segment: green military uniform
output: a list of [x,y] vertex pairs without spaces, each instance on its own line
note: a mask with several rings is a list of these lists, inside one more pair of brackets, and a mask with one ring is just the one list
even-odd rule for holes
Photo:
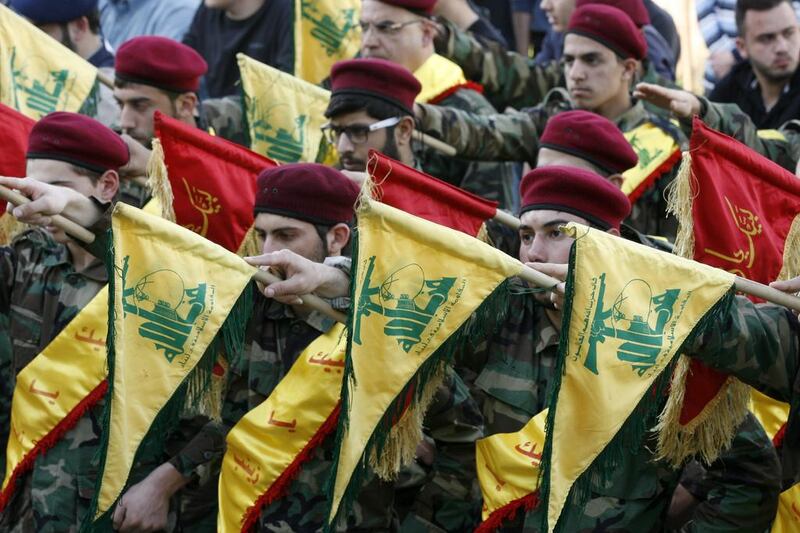
[[[445,156],[434,149],[419,145],[415,150],[415,155],[424,172],[485,198],[498,202],[500,208],[513,209],[514,180],[512,165],[491,160],[485,161],[476,161],[471,158],[461,158]],[[482,94],[471,88],[462,87],[440,101],[436,105],[482,115],[495,114],[496,110]]]
[[[81,272],[75,272],[68,249],[55,241],[44,230],[34,229],[21,234],[7,247],[0,249],[0,305],[11,341],[11,350],[0,354],[0,361],[13,361],[14,376],[39,354],[101,289],[107,282],[106,267],[97,259]],[[32,471],[22,479],[14,498],[0,519],[0,529],[12,529],[16,531],[65,532],[77,531],[93,498],[98,475],[97,453],[100,442],[100,430],[105,401],[99,401],[52,448],[36,459]],[[208,452],[196,448],[204,441],[199,438],[192,441],[195,447],[181,448],[185,438],[180,432],[190,431],[192,423],[184,422],[167,447],[178,451],[172,463],[188,478]],[[140,481],[167,458],[146,451],[137,457],[137,463],[131,475],[131,484]],[[170,515],[171,530],[179,519],[176,511]],[[11,403],[3,406],[6,426]],[[203,427],[207,421],[194,420],[193,427]],[[222,453],[223,443],[218,445],[218,454]]]
[[797,415],[800,405],[800,324],[788,309],[770,304],[757,305],[742,297],[737,297],[734,306],[701,336],[688,343],[686,353],[717,369],[731,374],[770,397],[790,404],[790,411],[781,453],[783,469],[782,483],[785,490],[800,481],[800,429]]
[[[534,106],[542,102],[548,92],[554,88],[565,86],[563,68],[559,62],[553,62],[547,65],[538,65],[531,59],[518,53],[507,50],[495,42],[481,42],[469,33],[462,31],[449,21],[443,21],[444,29],[435,40],[436,52],[460,65],[467,78],[481,84],[484,89],[484,94],[492,105],[498,110],[502,111],[509,107],[517,109]],[[642,63],[644,68],[644,74],[639,81],[656,84],[667,87],[677,87],[674,83],[664,78],[657,73],[652,63],[645,59]],[[646,103],[649,112],[668,118],[669,112],[657,106]]]
[[[549,117],[558,112],[571,109],[572,105],[564,89],[555,89],[548,94],[540,105],[517,112],[485,116],[466,113],[455,110],[421,104],[421,112],[418,118],[418,128],[455,147],[458,153],[482,160],[525,160],[535,167],[539,148],[539,138]],[[663,236],[673,240],[677,230],[675,219],[666,217],[666,201],[664,192],[677,171],[677,165],[661,177],[635,202],[629,222],[636,230],[646,234]],[[680,128],[648,111],[641,101],[635,101],[631,108],[614,120],[621,131],[627,132],[649,123],[664,131],[683,149],[687,146],[687,138]]]

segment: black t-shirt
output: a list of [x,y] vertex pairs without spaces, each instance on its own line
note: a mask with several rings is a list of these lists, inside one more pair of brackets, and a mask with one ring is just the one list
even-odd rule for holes
[[256,60],[287,72],[293,72],[294,61],[293,36],[293,8],[291,0],[266,0],[263,6],[249,18],[241,20],[230,20],[222,9],[211,9],[201,5],[196,13],[191,26],[184,38],[183,42],[201,54],[208,64],[208,71],[204,80],[204,87],[208,97],[215,98],[236,94],[240,91],[236,85],[240,77],[236,54],[241,52]]
[[768,113],[763,102],[760,89],[749,61],[743,61],[735,65],[726,77],[719,81],[709,96],[711,102],[736,103],[744,113],[748,115],[759,129],[777,129],[786,122],[793,119],[800,119],[800,67],[795,73],[786,86],[778,101]]

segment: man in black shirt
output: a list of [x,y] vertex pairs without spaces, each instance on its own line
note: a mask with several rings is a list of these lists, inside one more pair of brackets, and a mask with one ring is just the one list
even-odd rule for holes
[[204,80],[204,96],[214,98],[238,94],[239,70],[235,55],[241,52],[259,61],[292,74],[294,65],[293,14],[293,2],[289,0],[204,0],[194,17],[191,27],[182,41],[197,51],[208,63],[209,69]]
[[736,20],[739,36],[736,40],[737,49],[745,60],[734,67],[728,76],[719,82],[709,97],[710,101],[737,104],[753,121],[759,129],[776,129],[789,120],[800,118],[800,75],[797,70],[800,57],[800,32],[794,8],[789,0],[738,0],[736,7]]

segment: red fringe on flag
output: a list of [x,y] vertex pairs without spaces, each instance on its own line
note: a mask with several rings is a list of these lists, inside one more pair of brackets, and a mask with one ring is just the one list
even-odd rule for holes
[[336,428],[341,408],[341,402],[339,402],[311,439],[290,464],[267,490],[252,506],[248,508],[242,520],[242,532],[246,533],[254,530],[262,509],[284,495],[289,485],[299,473],[301,467],[311,456],[313,452]]
[[488,518],[484,521],[475,529],[475,533],[492,533],[503,525],[507,521],[513,520],[520,509],[527,512],[538,506],[539,502],[539,490],[536,491],[512,502],[496,510],[490,514]]
[[428,104],[437,105],[441,102],[461,89],[470,89],[482,94],[484,89],[483,86],[475,82],[467,81],[467,82],[455,85],[444,91],[438,95],[432,98],[427,102]]
[[775,448],[780,448],[783,444],[785,436],[787,425],[785,422],[773,438],[773,444]]
[[86,412],[98,403],[105,395],[108,389],[108,382],[104,379],[60,422],[44,437],[34,447],[15,468],[9,479],[9,483],[0,495],[0,512],[6,507],[12,498],[16,484],[20,477],[32,468],[35,461],[40,455],[45,453],[50,449],[69,431],[73,428]]
[[673,154],[660,165],[628,195],[629,199],[633,204],[642,194],[648,190],[653,183],[665,173],[669,171],[681,160],[682,154],[679,148]]

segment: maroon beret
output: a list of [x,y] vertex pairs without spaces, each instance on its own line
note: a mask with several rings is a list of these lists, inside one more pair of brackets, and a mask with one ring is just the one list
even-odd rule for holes
[[139,36],[131,39],[122,44],[116,52],[115,63],[115,77],[123,81],[142,84],[177,93],[195,92],[199,89],[200,79],[208,70],[207,63],[200,54],[190,47],[172,39],[158,36]]
[[414,101],[421,90],[421,85],[411,72],[402,66],[386,60],[370,58],[361,58],[336,62],[332,68],[331,73],[331,98],[341,95],[367,96],[379,99],[396,107],[401,111],[413,116]]
[[575,6],[577,8],[591,4],[602,4],[614,6],[628,14],[636,26],[640,28],[651,23],[649,14],[644,4],[643,0],[577,0]]
[[573,33],[589,38],[598,42],[609,48],[622,58],[633,58],[639,60],[646,58],[647,44],[642,33],[633,22],[628,14],[616,7],[596,3],[585,5],[576,9],[571,16],[565,34]]
[[84,115],[67,112],[52,112],[36,122],[31,131],[26,155],[27,159],[45,159],[62,161],[82,167],[95,172],[104,172],[108,170],[116,170],[128,163],[129,159],[128,147],[118,134],[99,122]]
[[360,192],[358,185],[336,169],[316,163],[297,163],[278,166],[263,171],[257,178],[257,189],[254,213],[272,213],[317,224],[331,225],[350,222],[355,214],[354,207]]
[[379,0],[380,2],[402,8],[419,13],[427,15],[431,15],[434,7],[438,0]]
[[610,174],[621,174],[638,164],[638,156],[620,130],[616,125],[601,115],[583,110],[574,110],[560,113],[550,118],[547,123],[540,139],[540,146],[575,156],[588,161]]
[[520,187],[522,213],[533,210],[550,210],[567,212],[584,218],[592,224],[602,229],[619,228],[623,220],[630,214],[631,206],[629,199],[621,190],[606,179],[596,173],[580,168],[564,166],[548,166],[534,169],[523,177]]

